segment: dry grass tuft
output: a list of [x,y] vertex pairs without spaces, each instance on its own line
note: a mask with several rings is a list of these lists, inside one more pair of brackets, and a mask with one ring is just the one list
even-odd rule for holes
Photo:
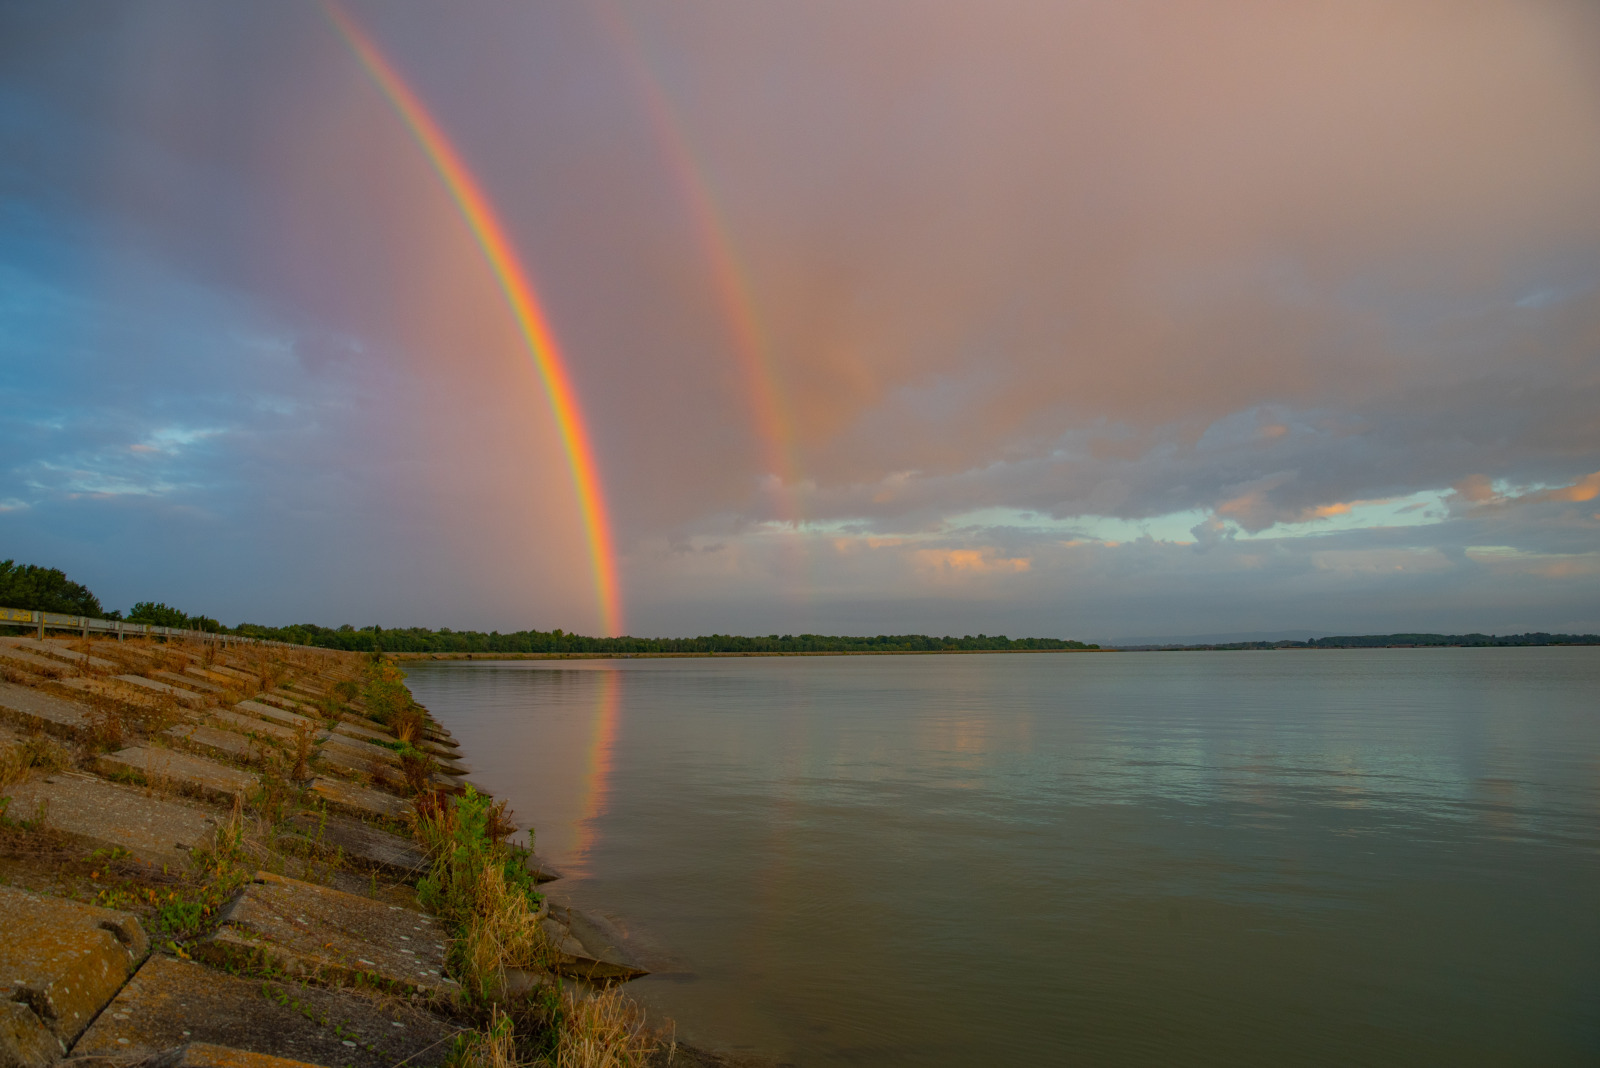
[[314,734],[309,724],[302,723],[296,727],[291,754],[292,762],[288,776],[293,782],[303,782],[311,777],[309,765],[313,750]]
[[553,1068],[644,1068],[658,1049],[672,1046],[671,1040],[647,1027],[644,1010],[618,988],[614,987],[584,998],[569,992],[563,994],[553,1056],[546,1062]]

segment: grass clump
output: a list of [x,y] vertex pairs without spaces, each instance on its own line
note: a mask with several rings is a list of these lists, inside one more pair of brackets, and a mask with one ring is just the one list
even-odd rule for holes
[[454,928],[449,963],[468,1000],[484,1005],[498,998],[505,987],[507,968],[540,968],[549,956],[537,920],[543,900],[527,867],[528,851],[506,841],[512,829],[503,802],[497,804],[469,787],[460,797],[448,798],[436,793],[424,795],[416,806],[415,833],[432,858],[430,870],[417,884],[418,901]]

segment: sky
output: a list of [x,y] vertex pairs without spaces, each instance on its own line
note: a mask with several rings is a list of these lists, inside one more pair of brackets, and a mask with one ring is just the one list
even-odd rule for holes
[[0,3],[0,557],[64,568],[113,608],[153,599],[224,620],[623,633],[979,633],[1096,639],[1247,632],[1600,631],[1600,8],[1585,2],[1438,0],[1231,2],[865,0],[497,3],[130,3]]

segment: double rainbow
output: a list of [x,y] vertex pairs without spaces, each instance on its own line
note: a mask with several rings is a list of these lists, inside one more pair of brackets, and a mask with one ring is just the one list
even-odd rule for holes
[[506,300],[546,393],[567,460],[588,545],[603,634],[620,634],[622,615],[612,534],[594,452],[569,373],[534,286],[489,198],[431,114],[374,42],[335,0],[325,0],[323,10],[377,89],[386,98],[440,178],[482,252]]

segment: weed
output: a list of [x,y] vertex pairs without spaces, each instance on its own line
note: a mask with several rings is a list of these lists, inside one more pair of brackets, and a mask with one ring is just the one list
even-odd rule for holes
[[303,782],[311,777],[309,766],[315,736],[309,723],[302,723],[295,727],[292,755],[293,763],[288,776],[293,782]]
[[427,753],[414,749],[407,749],[400,753],[401,772],[407,785],[413,794],[420,796],[430,791],[437,768],[437,762]]

